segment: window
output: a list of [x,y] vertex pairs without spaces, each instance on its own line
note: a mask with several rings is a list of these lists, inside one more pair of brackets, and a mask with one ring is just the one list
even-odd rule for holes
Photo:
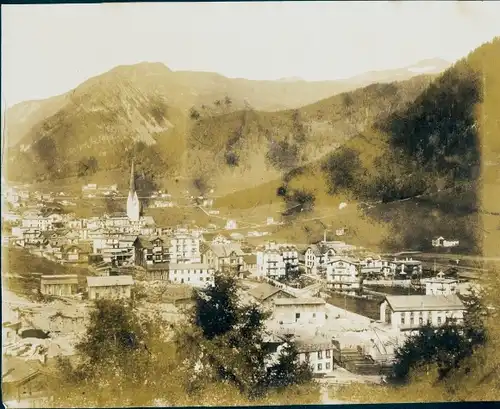
[[322,359],[322,351],[318,351],[317,355],[318,357],[318,359]]
[[319,363],[317,364],[317,368],[319,371],[322,370],[322,365],[323,364]]
[[316,313],[313,313],[312,317],[315,318],[316,318]]
[[405,314],[403,314],[405,313],[401,314],[401,324],[404,325],[405,323]]
[[437,318],[437,322],[439,326],[442,322],[442,317],[438,316]]
[[311,353],[307,352],[305,354],[305,360],[308,361],[310,360],[310,354]]
[[325,369],[328,370],[329,370],[331,366],[330,363],[331,362],[327,362],[325,365]]
[[300,313],[296,313],[295,316],[296,322],[299,318],[300,320]]
[[414,314],[412,311],[410,314],[410,323],[413,324],[414,324]]
[[326,350],[326,358],[331,358],[331,350]]

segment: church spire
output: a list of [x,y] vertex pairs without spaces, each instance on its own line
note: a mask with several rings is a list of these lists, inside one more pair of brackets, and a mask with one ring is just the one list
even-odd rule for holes
[[132,159],[131,169],[130,180],[129,193],[133,194],[136,192],[135,181],[134,162]]

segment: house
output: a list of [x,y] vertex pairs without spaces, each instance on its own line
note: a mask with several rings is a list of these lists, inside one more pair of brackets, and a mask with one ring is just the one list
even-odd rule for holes
[[380,305],[380,321],[389,324],[393,330],[397,331],[416,330],[427,323],[433,326],[439,326],[444,324],[447,319],[457,320],[460,324],[463,320],[464,313],[466,309],[463,303],[457,295],[411,295],[407,296],[386,296]]
[[225,227],[226,230],[232,230],[237,229],[237,224],[235,220],[228,220]]
[[53,226],[52,220],[38,215],[38,216],[24,216],[21,222],[22,227],[30,229],[37,229],[41,231],[44,231],[52,229],[52,224]]
[[159,263],[146,264],[145,268],[146,270],[146,279],[152,281],[169,281],[169,263],[163,262],[157,262]]
[[41,275],[41,286],[40,290],[42,294],[56,296],[72,296],[76,294],[78,289],[78,279],[77,275]]
[[298,251],[294,245],[278,244],[274,242],[269,242],[257,252],[257,275],[260,277],[266,277],[275,278],[284,277],[289,272],[295,272],[299,270]]
[[88,298],[91,300],[95,300],[101,298],[110,298],[114,299],[131,298],[131,290],[134,284],[133,276],[125,275],[119,275],[121,276],[97,277],[87,277]]
[[457,240],[446,240],[444,237],[440,236],[441,237],[434,238],[432,241],[432,246],[435,247],[443,247],[447,248],[451,247],[455,247],[459,245],[459,241]]
[[413,275],[418,275],[422,274],[422,265],[421,261],[415,260],[411,258],[407,258],[403,260],[394,259],[393,263],[395,266],[395,275],[397,276],[409,278]]
[[88,261],[88,257],[91,252],[91,248],[89,246],[81,244],[83,245],[70,245],[61,247],[62,261],[70,263],[80,263]]
[[323,326],[326,320],[326,302],[320,298],[279,298],[274,301],[274,307],[273,318],[281,324],[285,324],[303,325],[312,324],[316,326]]
[[239,244],[235,243],[231,243],[227,244],[210,244],[202,256],[203,262],[213,267],[217,271],[222,271],[229,270],[238,273],[242,270],[244,264],[243,261],[244,254]]
[[38,361],[28,361],[17,357],[5,356],[2,360],[2,397],[5,407],[11,408],[14,407],[26,408],[31,407],[43,407],[47,404],[45,400],[48,394],[48,378],[44,373],[42,364]]
[[336,348],[332,342],[320,337],[313,337],[309,339],[297,339],[295,342],[299,355],[299,363],[308,362],[314,375],[325,374],[331,372],[334,368],[334,352]]
[[459,292],[458,288],[459,280],[451,278],[445,278],[443,273],[439,273],[436,278],[432,278],[421,280],[425,283],[426,291],[426,295],[449,295],[456,294]]
[[248,272],[253,275],[257,273],[257,256],[253,254],[245,254],[243,257],[243,265],[242,270]]
[[321,268],[325,266],[327,262],[331,260],[336,254],[335,249],[319,244],[313,244],[307,248],[304,254],[304,260],[305,264],[306,272],[310,274],[317,274]]
[[206,243],[213,244],[230,244],[231,240],[225,234],[217,233],[219,234],[209,233],[205,233],[203,234],[202,235],[203,239]]
[[206,264],[198,263],[192,263],[188,264],[169,264],[169,278],[170,282],[187,284],[196,287],[203,287],[209,285],[213,285],[215,272],[214,268]]
[[296,297],[279,288],[273,286],[267,283],[263,283],[248,291],[248,294],[256,301],[265,307],[269,307],[270,308],[274,307],[275,300],[283,298],[294,298]]
[[388,267],[387,263],[379,257],[367,257],[360,261],[359,265],[360,269],[360,273],[364,276],[378,276],[382,274],[384,267]]
[[359,289],[360,285],[358,275],[358,263],[345,258],[337,258],[330,261],[325,265],[324,269],[326,276],[326,281],[329,288],[339,291],[344,291],[353,292]]

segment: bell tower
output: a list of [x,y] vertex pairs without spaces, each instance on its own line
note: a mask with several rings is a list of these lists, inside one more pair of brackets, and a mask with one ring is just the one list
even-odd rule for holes
[[135,180],[134,163],[132,160],[131,168],[130,181],[129,192],[127,202],[127,215],[130,220],[134,222],[139,221],[140,217],[140,202],[136,191],[135,184]]

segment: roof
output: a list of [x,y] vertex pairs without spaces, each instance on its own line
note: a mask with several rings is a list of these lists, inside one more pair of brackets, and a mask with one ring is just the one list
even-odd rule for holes
[[402,296],[386,296],[385,298],[393,311],[406,311],[451,310],[465,310],[465,306],[457,295],[410,295],[408,296],[404,295]]
[[256,264],[257,262],[257,256],[253,254],[249,254],[244,256],[243,259],[246,264]]
[[322,305],[326,304],[325,300],[324,300],[320,298],[282,298],[284,299],[279,299],[275,300],[275,305],[279,305],[283,306],[290,305]]
[[212,244],[210,247],[211,249],[217,257],[228,257],[233,251],[239,256],[243,256],[244,254],[242,250],[240,245],[236,243],[231,243],[229,244]]
[[213,269],[212,267],[207,264],[201,263],[195,263],[175,264],[171,263],[169,266],[170,271],[171,270],[176,269],[180,270],[199,269]]
[[248,291],[249,294],[253,297],[260,301],[263,301],[281,291],[280,289],[271,285],[267,283],[263,283],[255,287]]
[[87,283],[88,287],[98,287],[117,286],[134,285],[134,281],[131,275],[121,275],[119,276],[111,276],[87,277]]
[[146,269],[147,271],[162,270],[168,270],[169,268],[169,263],[153,263],[155,264],[150,264],[146,265]]
[[336,349],[334,345],[330,342],[328,342],[324,339],[318,340],[311,340],[305,341],[299,340],[294,341],[297,347],[298,353],[323,351],[327,350]]
[[78,284],[78,276],[76,275],[43,275],[42,274],[41,279],[42,284]]

